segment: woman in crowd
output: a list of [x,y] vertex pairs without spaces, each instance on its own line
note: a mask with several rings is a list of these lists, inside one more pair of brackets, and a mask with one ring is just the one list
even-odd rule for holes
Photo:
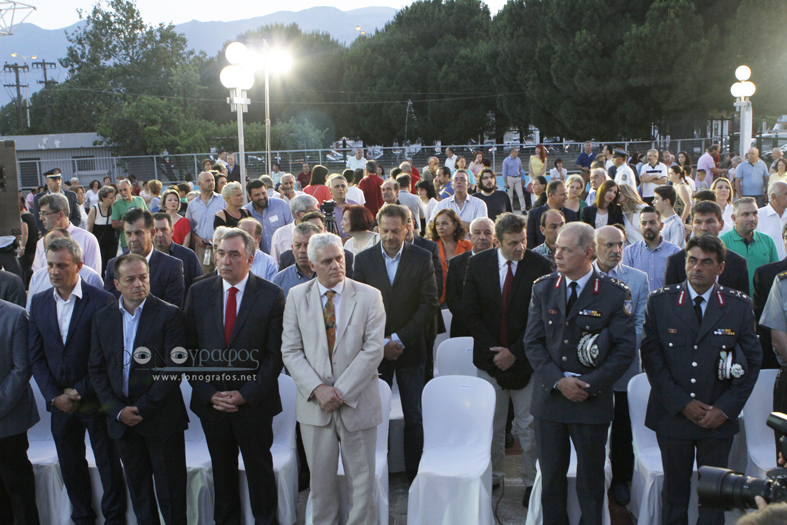
[[242,207],[244,203],[244,196],[239,182],[232,182],[225,185],[221,194],[226,204],[225,209],[218,211],[214,218],[214,229],[220,226],[231,228],[237,227],[240,220],[251,216],[250,212]]
[[780,181],[787,182],[787,159],[781,156],[776,162],[774,166],[775,171],[770,174],[768,185],[772,184],[773,182]]
[[77,200],[78,206],[81,216],[81,220],[78,226],[83,229],[87,229],[88,215],[87,211],[85,209],[85,191],[84,187],[76,185],[72,185],[70,189],[77,195]]
[[551,180],[560,180],[565,181],[567,177],[567,170],[563,166],[563,160],[559,158],[554,161],[554,166],[549,173]]
[[624,216],[622,208],[617,202],[619,191],[618,185],[612,180],[606,180],[597,191],[595,203],[583,209],[581,217],[582,221],[596,229],[608,225],[613,225],[618,224],[625,227]]
[[541,175],[533,177],[531,185],[533,195],[535,199],[533,206],[533,208],[545,205],[547,200],[546,190],[548,182],[545,176]]
[[529,165],[529,176],[533,179],[539,176],[543,176],[547,174],[547,164],[548,158],[545,147],[542,145],[537,145],[535,149],[535,154],[530,156]]
[[637,191],[631,186],[627,184],[619,185],[619,194],[617,202],[621,206],[624,216],[624,223],[626,231],[626,245],[633,244],[643,239],[640,229],[639,217],[642,210],[646,205],[641,198]]
[[452,173],[452,178],[456,171],[460,169],[465,170],[468,174],[469,181],[468,186],[468,193],[473,194],[476,189],[476,180],[472,172],[468,170],[467,162],[464,156],[459,156],[456,161],[455,168]]
[[160,211],[161,205],[160,201],[161,197],[162,183],[157,180],[152,180],[148,182],[148,187],[150,191],[151,197],[150,203],[148,205],[151,212],[154,213]]
[[732,185],[728,179],[723,177],[717,177],[713,182],[710,189],[716,194],[716,202],[721,208],[724,223],[730,228],[734,228],[734,222],[732,218],[734,194],[734,190]]
[[438,211],[434,219],[428,226],[427,237],[438,244],[440,257],[443,271],[443,292],[439,300],[441,305],[445,302],[448,261],[456,255],[472,250],[473,247],[471,241],[465,240],[466,230],[455,211],[448,209],[443,209]]
[[683,170],[679,165],[675,164],[669,167],[669,180],[672,184],[677,194],[677,198],[674,207],[675,213],[679,215],[685,224],[689,220],[691,209],[693,204],[692,193]]
[[587,203],[581,197],[586,184],[581,175],[574,174],[568,177],[566,181],[566,184],[568,192],[568,197],[566,201],[565,207],[577,213],[577,217],[581,217],[581,210],[587,206]]
[[378,163],[377,172],[377,174],[380,178],[385,179],[385,169],[382,165]]
[[433,184],[429,181],[425,180],[420,180],[415,186],[417,193],[423,204],[422,209],[425,215],[421,217],[421,231],[426,232],[426,226],[425,222],[426,218],[430,217],[434,209],[438,204],[436,191]]
[[166,212],[170,217],[172,221],[173,229],[172,241],[186,247],[190,247],[191,229],[190,221],[178,213],[180,205],[180,195],[177,189],[169,188],[162,193],[161,201],[162,205],[161,211]]
[[88,190],[85,194],[85,207],[88,212],[99,202],[99,198],[98,194],[100,190],[101,186],[98,180],[94,180],[90,182]]
[[113,228],[111,219],[112,211],[112,206],[115,201],[116,191],[112,186],[103,186],[98,193],[99,199],[97,204],[91,207],[88,217],[88,221],[87,230],[91,232],[98,240],[102,262],[102,269],[101,273],[103,278],[105,274],[107,262],[111,259],[117,256],[119,240],[117,231]]
[[475,152],[473,160],[468,167],[468,171],[469,170],[473,179],[477,181],[479,173],[484,167],[484,152],[480,149]]
[[684,169],[685,173],[687,166],[692,166],[692,158],[689,153],[685,151],[678,152],[677,164]]
[[22,223],[21,226],[22,231],[19,255],[19,261],[24,277],[25,286],[27,289],[32,273],[32,266],[35,256],[36,248],[36,244],[39,238],[39,231],[36,225],[33,215],[29,212],[25,199],[21,197],[20,202],[20,214]]
[[324,166],[318,165],[312,169],[310,183],[302,190],[306,193],[315,197],[320,205],[327,200],[331,200],[332,196],[329,188],[325,185],[328,173],[328,169]]
[[345,249],[351,252],[355,255],[366,249],[370,248],[379,242],[379,236],[376,232],[371,231],[374,223],[374,218],[370,211],[364,206],[358,205],[349,205],[344,207],[342,218],[342,230],[349,238],[344,245]]
[[147,206],[150,207],[150,202],[152,198],[152,195],[149,189],[149,181],[142,182],[144,181],[139,181],[138,183],[139,191],[139,195],[144,199]]

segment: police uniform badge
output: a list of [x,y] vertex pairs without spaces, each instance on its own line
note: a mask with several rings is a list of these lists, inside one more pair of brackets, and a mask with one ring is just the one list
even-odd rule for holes
[[626,299],[625,299],[623,304],[625,313],[630,316],[633,315],[633,302],[631,297],[630,296]]

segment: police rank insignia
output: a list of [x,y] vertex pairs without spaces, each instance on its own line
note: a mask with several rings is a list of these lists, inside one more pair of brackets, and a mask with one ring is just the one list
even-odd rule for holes
[[633,302],[631,298],[630,297],[626,299],[625,299],[623,304],[625,313],[630,316],[633,315]]

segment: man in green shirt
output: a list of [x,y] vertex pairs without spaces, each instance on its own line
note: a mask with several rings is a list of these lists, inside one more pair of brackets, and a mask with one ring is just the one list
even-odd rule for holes
[[733,229],[719,237],[728,249],[747,259],[750,290],[753,290],[753,277],[756,269],[765,264],[780,261],[774,240],[769,236],[760,232],[756,231],[759,217],[757,203],[753,197],[742,197],[733,204],[733,210],[732,219],[735,225]]
[[113,228],[120,230],[120,242],[123,253],[128,253],[127,242],[122,227],[122,217],[129,209],[140,208],[144,210],[148,209],[143,198],[138,196],[133,195],[131,184],[127,180],[123,180],[118,183],[119,194],[120,198],[116,200],[112,207],[112,213],[111,218]]

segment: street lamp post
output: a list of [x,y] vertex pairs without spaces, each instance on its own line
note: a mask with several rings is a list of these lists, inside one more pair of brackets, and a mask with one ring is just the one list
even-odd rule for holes
[[244,43],[234,42],[227,46],[225,54],[230,64],[221,70],[220,77],[221,83],[230,90],[230,97],[226,100],[231,106],[231,110],[236,112],[237,118],[239,149],[239,161],[241,184],[242,191],[245,199],[247,194],[246,183],[245,146],[243,124],[243,113],[248,111],[248,106],[251,102],[246,93],[254,84],[254,75],[241,65],[247,60],[248,52]]
[[288,72],[291,66],[289,57],[285,54],[278,52],[270,47],[266,40],[263,39],[263,55],[265,86],[265,114],[266,136],[266,152],[265,165],[269,175],[272,171],[273,159],[271,153],[271,131],[270,102],[269,98],[270,92],[270,73],[273,68],[279,72]]
[[745,159],[748,151],[751,146],[753,119],[752,105],[749,99],[756,91],[756,87],[754,83],[748,81],[751,75],[751,71],[749,67],[742,65],[736,69],[735,74],[739,82],[734,83],[731,87],[731,93],[736,99],[735,106],[740,113],[740,157]]

